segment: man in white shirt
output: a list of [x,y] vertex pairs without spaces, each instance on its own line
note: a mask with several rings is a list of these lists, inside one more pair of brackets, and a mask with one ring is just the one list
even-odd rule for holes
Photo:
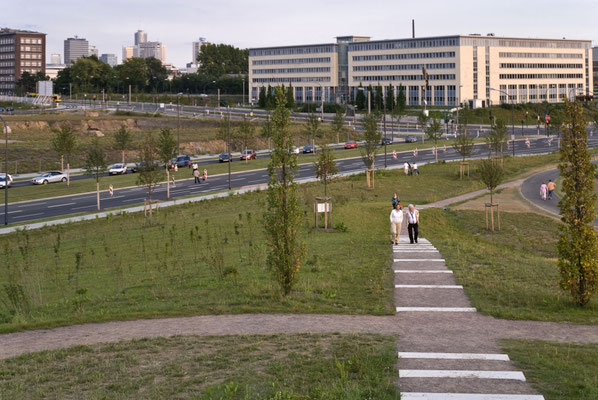
[[409,171],[409,165],[406,161],[403,166],[405,176],[406,175],[408,175]]
[[401,205],[397,201],[395,208],[391,212],[390,216],[391,230],[391,242],[394,244],[399,244],[399,236],[403,220],[403,213],[401,210]]
[[413,166],[413,175],[419,175],[419,173],[417,163],[414,163]]
[[408,232],[411,245],[412,244],[417,243],[418,237],[419,211],[415,209],[414,204],[409,204],[407,213],[408,223]]

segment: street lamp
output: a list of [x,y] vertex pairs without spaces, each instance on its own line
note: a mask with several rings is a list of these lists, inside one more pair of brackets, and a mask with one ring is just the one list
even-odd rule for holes
[[[515,157],[515,141],[514,120],[514,108],[512,104],[511,106],[511,111],[512,133],[512,137],[511,137],[513,145],[513,157]],[[509,94],[504,91],[499,89],[491,88],[490,89],[490,90],[495,91],[497,91],[505,95],[506,97],[507,102],[509,102]]]
[[184,93],[180,92],[177,95],[177,154],[180,155],[180,106],[180,96]]
[[242,80],[243,84],[242,94],[243,92],[242,97],[242,105],[244,108],[245,102],[245,79],[243,76]]
[[8,171],[8,130],[7,125],[4,119],[0,115],[0,119],[2,122],[4,127],[5,139],[5,187],[4,185],[5,193],[5,207],[4,211],[5,213],[4,224],[7,225],[8,223],[8,186],[9,182]]

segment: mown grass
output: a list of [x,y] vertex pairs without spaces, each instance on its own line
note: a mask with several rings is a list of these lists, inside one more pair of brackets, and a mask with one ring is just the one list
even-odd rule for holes
[[474,306],[483,313],[501,318],[514,319],[571,322],[581,324],[598,324],[598,297],[594,297],[583,309],[575,305],[568,294],[559,288],[560,275],[556,264],[559,221],[533,213],[509,213],[501,210],[501,232],[488,233],[485,229],[484,211],[458,211],[431,209],[422,211],[422,235],[432,241],[446,260],[448,267],[453,270],[458,281],[463,285]]
[[0,397],[15,399],[70,398],[107,398],[111,399],[140,398],[148,399],[187,398],[223,400],[234,399],[267,399],[271,400],[312,399],[399,399],[399,393],[394,383],[396,379],[396,337],[379,335],[351,335],[331,334],[321,335],[295,334],[291,335],[272,335],[200,337],[194,336],[136,340],[109,344],[73,347],[68,349],[28,354],[6,360],[0,360]]
[[535,340],[502,340],[502,346],[516,365],[523,370],[527,379],[539,392],[543,394],[546,400],[591,400],[598,399],[598,345],[590,344],[559,343]]

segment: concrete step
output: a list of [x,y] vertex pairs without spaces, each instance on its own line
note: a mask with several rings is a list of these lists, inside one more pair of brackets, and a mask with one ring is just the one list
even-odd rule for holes
[[395,290],[395,303],[397,307],[471,307],[471,304],[465,293],[462,289],[439,289],[399,288]]
[[399,377],[399,383],[400,389],[402,394],[406,392],[425,392],[448,393],[495,394],[538,394],[535,390],[531,388],[527,382],[513,379],[492,379],[470,378],[411,378]]
[[440,273],[400,273],[395,275],[394,284],[418,284],[441,285],[457,285],[456,280],[452,274]]

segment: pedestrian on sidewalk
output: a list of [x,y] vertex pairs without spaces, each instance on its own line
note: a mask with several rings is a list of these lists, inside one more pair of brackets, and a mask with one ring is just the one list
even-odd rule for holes
[[405,175],[409,175],[410,169],[409,163],[407,162],[405,162],[403,166],[404,172]]
[[393,193],[392,202],[392,207],[393,211],[395,209],[397,204],[400,202],[397,192],[395,192]]
[[175,173],[178,172],[178,164],[175,163],[174,162],[172,170],[173,168],[172,178],[173,186],[176,187]]
[[542,201],[547,199],[547,186],[545,182],[542,182],[541,186],[540,187],[540,193]]
[[549,182],[547,185],[547,196],[548,200],[552,200],[552,197],[556,186],[554,182],[551,180],[549,180]]
[[201,183],[200,178],[199,171],[198,169],[194,169],[193,172],[194,180],[194,184],[196,184]]
[[203,181],[206,181],[208,177],[207,169],[204,169],[202,177]]
[[193,174],[196,171],[194,170],[198,170],[198,165],[195,161],[192,165]]
[[401,204],[397,201],[395,208],[391,212],[390,216],[391,230],[391,244],[399,244],[399,237],[402,225],[403,219],[403,213],[401,209]]
[[410,176],[412,175],[412,168],[411,164],[407,162],[406,165],[407,163],[407,167],[408,171],[407,175]]
[[408,231],[410,242],[411,244],[418,243],[418,233],[419,215],[419,211],[415,209],[414,204],[409,204],[407,213],[408,221]]
[[413,175],[419,175],[419,173],[417,163],[414,162],[413,167]]

